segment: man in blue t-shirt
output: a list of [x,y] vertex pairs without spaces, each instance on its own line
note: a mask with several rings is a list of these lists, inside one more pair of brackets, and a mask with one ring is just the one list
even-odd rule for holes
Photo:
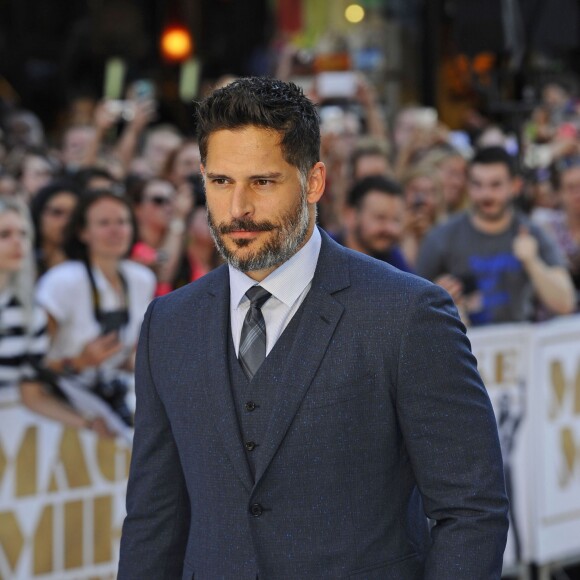
[[405,211],[402,187],[397,182],[382,175],[373,175],[362,178],[353,185],[348,194],[345,212],[345,234],[337,239],[342,245],[388,263],[403,271],[412,272],[398,245],[403,229]]
[[452,295],[466,322],[475,325],[532,320],[534,316],[534,302],[536,298],[542,307],[555,314],[572,313],[574,306],[573,285],[560,252],[550,238],[524,216],[515,210],[512,203],[516,192],[516,176],[512,158],[502,147],[488,147],[477,152],[469,164],[468,183],[471,210],[452,218],[447,222],[431,231],[422,243],[417,264],[417,273],[441,285]]

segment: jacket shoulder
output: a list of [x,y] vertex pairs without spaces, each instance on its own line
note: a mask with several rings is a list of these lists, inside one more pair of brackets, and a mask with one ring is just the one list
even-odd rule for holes
[[161,297],[156,300],[156,307],[166,309],[177,309],[181,308],[186,304],[190,305],[195,301],[208,294],[214,293],[228,284],[228,271],[226,265],[222,265],[197,280],[173,291]]

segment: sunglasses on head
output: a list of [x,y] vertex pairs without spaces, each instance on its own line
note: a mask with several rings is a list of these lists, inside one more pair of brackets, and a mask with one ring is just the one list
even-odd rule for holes
[[152,196],[145,199],[145,201],[147,201],[153,204],[158,206],[162,206],[167,205],[171,203],[171,199],[169,197],[159,196]]

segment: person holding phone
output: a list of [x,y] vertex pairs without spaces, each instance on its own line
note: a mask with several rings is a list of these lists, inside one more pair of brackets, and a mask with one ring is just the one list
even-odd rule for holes
[[71,218],[65,238],[65,251],[69,259],[45,274],[38,282],[37,299],[47,312],[52,343],[47,359],[49,368],[58,374],[58,384],[72,404],[83,411],[90,421],[101,417],[111,433],[121,433],[131,427],[132,417],[125,400],[127,388],[124,380],[133,368],[133,356],[143,314],[154,293],[155,277],[148,268],[125,259],[135,238],[135,221],[128,201],[108,190],[102,190],[83,197]]

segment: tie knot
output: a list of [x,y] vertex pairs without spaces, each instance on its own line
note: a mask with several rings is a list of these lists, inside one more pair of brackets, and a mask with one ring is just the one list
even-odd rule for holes
[[251,307],[261,309],[265,302],[271,297],[271,293],[270,293],[262,287],[258,285],[254,285],[245,294],[251,303]]

